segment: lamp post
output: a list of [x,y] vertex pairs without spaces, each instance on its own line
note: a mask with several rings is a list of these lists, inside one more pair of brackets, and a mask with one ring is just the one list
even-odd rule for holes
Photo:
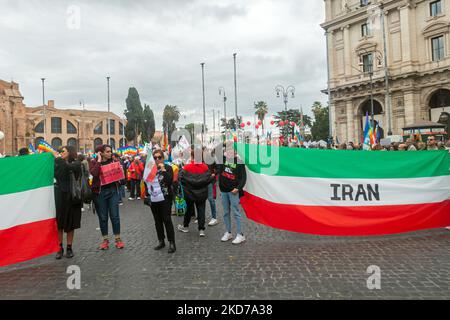
[[108,120],[107,126],[107,130],[108,140],[107,144],[110,144],[111,139],[110,134],[110,114],[109,115],[110,111],[110,76],[108,76],[106,77],[107,81],[107,94],[108,112],[108,117],[107,122]]
[[45,98],[45,94],[44,83],[46,79],[45,78],[41,78],[42,84],[42,90],[43,106],[44,130],[44,138],[45,142],[47,139],[46,132],[47,134],[46,121],[46,111]]
[[239,119],[238,118],[237,96],[237,84],[236,67],[236,57],[237,53],[233,53],[234,67],[234,82],[235,100],[235,110],[236,128],[236,132],[238,128]]
[[217,90],[219,90],[219,95],[221,96],[223,95],[224,112],[225,124],[226,125],[225,130],[229,128],[228,127],[226,116],[226,103],[227,99],[225,89],[222,87],[221,87]]
[[205,93],[204,76],[204,67],[205,63],[201,63],[202,75],[202,84],[203,102],[203,120],[202,137],[202,146],[204,143],[204,136],[206,125],[206,119],[205,102]]
[[386,89],[385,90],[385,100],[387,112],[388,120],[388,135],[390,136],[392,135],[391,112],[391,100],[390,96],[389,79],[389,72],[387,58],[387,53],[386,34],[384,18],[385,14],[384,13],[384,6],[382,2],[380,5],[381,13],[381,17],[380,17],[382,28],[383,38],[384,60],[385,82]]
[[280,96],[280,92],[283,96],[283,98],[285,106],[285,111],[287,111],[288,95],[291,94],[291,98],[295,98],[295,87],[291,85],[286,88],[280,85],[277,85],[275,88],[277,98],[281,97]]
[[86,154],[86,131],[85,114],[85,107],[84,100],[83,98],[80,102],[80,106],[82,106],[82,111],[83,133],[82,137],[84,144],[84,154]]

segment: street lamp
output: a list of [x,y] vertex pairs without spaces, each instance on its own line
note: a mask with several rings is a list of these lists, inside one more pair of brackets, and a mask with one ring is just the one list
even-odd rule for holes
[[111,126],[110,119],[110,83],[110,76],[108,76],[106,77],[107,81],[107,92],[108,110],[108,117],[107,122],[108,120],[107,126],[108,142],[107,144],[109,145],[111,140],[110,133],[110,124]]
[[202,83],[203,101],[203,120],[202,137],[202,146],[204,143],[204,136],[206,125],[206,119],[205,102],[205,93],[204,76],[204,67],[205,63],[201,63],[202,75]]
[[286,88],[286,89],[282,86],[281,85],[277,85],[275,88],[277,96],[277,98],[280,98],[280,92],[283,96],[285,107],[285,111],[287,111],[287,109],[288,95],[291,94],[291,98],[295,98],[295,87],[291,85]]
[[44,83],[46,79],[45,78],[41,78],[42,84],[42,90],[43,104],[43,108],[44,126],[44,140],[48,139],[47,138],[46,133],[47,132],[46,125],[46,113],[45,96]]

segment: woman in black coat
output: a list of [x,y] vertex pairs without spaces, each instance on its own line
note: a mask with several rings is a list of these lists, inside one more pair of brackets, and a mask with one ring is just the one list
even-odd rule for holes
[[79,179],[81,172],[81,162],[77,160],[77,154],[75,148],[71,146],[67,146],[62,148],[60,152],[54,152],[55,160],[55,165],[54,176],[56,180],[54,189],[55,193],[56,216],[58,231],[58,236],[60,244],[60,251],[56,254],[56,259],[61,259],[64,253],[63,244],[63,233],[66,232],[67,236],[67,246],[66,257],[70,258],[74,257],[72,247],[75,229],[79,229],[81,224],[81,215],[82,201],[72,201],[70,186],[70,174],[73,173],[76,179]]

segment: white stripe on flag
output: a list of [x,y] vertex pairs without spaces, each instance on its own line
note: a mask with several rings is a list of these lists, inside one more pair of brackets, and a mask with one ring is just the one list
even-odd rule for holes
[[9,194],[0,196],[0,230],[8,229],[20,225],[55,218],[56,214],[54,195],[54,186],[49,186],[22,192]]
[[[437,203],[450,199],[450,176],[402,179],[362,179],[322,178],[312,178],[281,176],[271,176],[255,173],[247,168],[247,182],[244,189],[251,194],[258,197],[274,203],[311,206],[374,206]],[[373,201],[365,201],[363,195],[359,194],[359,200],[355,201],[359,186],[362,185],[368,199],[368,184],[374,189],[378,184],[379,201],[372,197]],[[353,200],[347,195],[346,200],[342,200],[343,184],[350,185],[353,189],[352,195]],[[342,186],[336,188],[337,195],[341,200],[331,200],[335,195],[335,189],[331,184],[338,184]],[[345,187],[348,192],[350,187]]]

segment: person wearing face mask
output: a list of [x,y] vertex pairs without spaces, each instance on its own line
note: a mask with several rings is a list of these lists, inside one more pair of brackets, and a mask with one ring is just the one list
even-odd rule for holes
[[80,228],[81,222],[81,214],[82,202],[72,200],[70,189],[70,175],[72,172],[77,180],[81,174],[81,162],[77,158],[77,154],[75,148],[71,146],[66,146],[61,149],[60,152],[53,152],[55,159],[55,164],[54,175],[56,182],[54,187],[55,197],[56,216],[58,231],[58,237],[60,245],[60,249],[56,256],[56,259],[61,259],[64,254],[63,243],[63,233],[67,233],[67,244],[66,257],[71,258],[74,256],[72,248],[75,230]]
[[150,204],[151,210],[154,217],[156,230],[159,243],[154,249],[159,251],[165,247],[165,240],[164,227],[169,243],[169,248],[168,253],[173,253],[176,251],[175,240],[175,234],[173,224],[171,218],[171,209],[173,194],[172,190],[173,176],[173,171],[171,166],[164,163],[164,153],[160,150],[154,150],[153,156],[157,170],[155,178],[151,181],[146,181],[148,197],[144,200]]
[[90,172],[93,177],[92,188],[94,202],[99,220],[100,228],[103,240],[99,247],[100,250],[105,250],[109,249],[108,218],[109,217],[111,221],[115,240],[115,245],[117,249],[123,249],[124,245],[120,235],[121,230],[120,227],[119,202],[120,198],[119,187],[119,181],[110,183],[102,186],[100,181],[101,167],[113,163],[111,146],[107,145],[103,145],[96,148],[96,158],[91,161],[90,166]]

